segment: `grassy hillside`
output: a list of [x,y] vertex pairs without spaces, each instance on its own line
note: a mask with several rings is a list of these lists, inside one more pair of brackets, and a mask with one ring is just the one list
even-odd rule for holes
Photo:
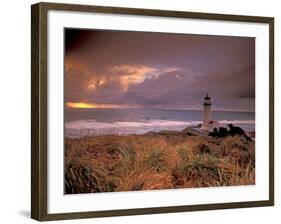
[[191,135],[178,132],[165,132],[161,133],[150,133],[143,135],[119,136],[105,136],[91,137],[80,139],[65,139],[65,193],[80,193],[101,192],[130,191],[160,189],[190,188],[201,187],[226,186],[235,185],[249,185],[255,183],[255,143],[252,141],[247,141],[243,136],[231,136],[223,138],[217,138],[208,136],[191,134]]

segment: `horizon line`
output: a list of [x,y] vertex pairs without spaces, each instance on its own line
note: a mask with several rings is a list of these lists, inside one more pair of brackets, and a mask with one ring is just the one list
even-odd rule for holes
[[[175,109],[169,108],[161,108],[137,107],[91,107],[71,107],[65,106],[67,110],[68,109],[103,109],[107,109],[128,110],[130,109],[135,110],[157,110],[182,111],[201,111],[204,109],[195,108],[197,109],[191,108],[186,108],[178,109],[180,108]],[[213,111],[211,112],[240,112],[255,113],[255,111],[248,110],[230,109],[220,109],[216,108],[211,110]]]

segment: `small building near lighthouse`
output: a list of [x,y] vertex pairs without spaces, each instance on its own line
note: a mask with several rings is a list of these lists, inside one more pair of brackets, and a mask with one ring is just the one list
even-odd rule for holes
[[211,131],[215,128],[218,128],[219,126],[218,122],[213,120],[212,119],[212,113],[211,109],[212,105],[211,99],[207,93],[205,97],[204,96],[203,105],[203,113],[202,129],[207,131]]

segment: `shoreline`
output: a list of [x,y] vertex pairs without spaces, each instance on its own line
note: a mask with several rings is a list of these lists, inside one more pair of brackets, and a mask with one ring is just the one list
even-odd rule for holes
[[[132,135],[142,135],[151,132],[175,131],[180,132],[187,127],[197,129],[200,133],[200,129],[201,121],[177,121],[155,120],[151,120],[147,122],[118,122],[112,123],[98,122],[94,120],[76,120],[78,121],[68,122],[65,125],[65,138],[77,138],[94,136],[113,135],[121,136]],[[255,135],[255,120],[239,121],[230,121],[224,120],[219,122],[220,127],[227,127],[227,125],[232,124],[236,125],[244,130],[251,135]]]

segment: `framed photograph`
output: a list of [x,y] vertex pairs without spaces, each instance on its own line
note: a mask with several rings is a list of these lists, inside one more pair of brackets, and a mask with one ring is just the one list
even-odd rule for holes
[[274,18],[264,17],[140,9],[47,3],[32,4],[32,189],[32,201],[31,216],[37,221],[146,214],[249,207],[270,206],[274,204],[274,36]]

